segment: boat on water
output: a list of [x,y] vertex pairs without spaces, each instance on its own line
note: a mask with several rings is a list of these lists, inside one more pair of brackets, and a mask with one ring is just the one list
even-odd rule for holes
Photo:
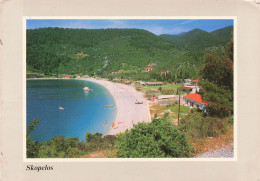
[[88,87],[84,87],[83,90],[88,91],[91,89]]
[[106,105],[103,107],[114,107],[114,105]]
[[59,110],[64,110],[64,108],[60,106],[59,105]]

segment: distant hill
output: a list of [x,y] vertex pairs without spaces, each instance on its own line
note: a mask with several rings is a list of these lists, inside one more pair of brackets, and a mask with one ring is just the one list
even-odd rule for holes
[[233,30],[233,26],[227,26],[227,27],[220,29],[214,31],[209,33],[205,31],[199,29],[195,29],[185,33],[182,33],[178,35],[171,35],[165,34],[159,36],[165,39],[168,40],[182,47],[187,49],[200,50],[208,48],[220,47],[224,47],[230,40],[232,36]]
[[[206,49],[215,46],[225,46],[231,37],[231,31],[227,29],[218,30],[210,33],[197,29],[191,31],[180,35],[164,35],[158,36],[148,31],[139,29],[75,29],[53,28],[40,28],[38,29],[31,29],[27,30],[26,38],[27,46],[27,72],[33,73],[56,74],[86,74],[91,75],[96,74],[107,77],[113,72],[120,72],[120,76],[130,77],[131,76],[148,80],[152,77],[156,79],[161,76],[161,71],[170,71],[173,77],[184,78],[197,78],[198,71],[203,64],[203,59]],[[148,74],[143,72],[147,65],[152,63],[156,64],[152,72]],[[192,47],[200,49],[193,52]]]
[[84,72],[95,73],[99,71],[117,71],[127,64],[129,68],[134,67],[137,69],[143,69],[147,64],[160,62],[169,60],[178,49],[174,43],[167,41],[147,31],[138,29],[74,29],[52,28],[42,28],[38,29],[27,30],[27,68],[33,71],[38,71],[46,73],[82,73]]

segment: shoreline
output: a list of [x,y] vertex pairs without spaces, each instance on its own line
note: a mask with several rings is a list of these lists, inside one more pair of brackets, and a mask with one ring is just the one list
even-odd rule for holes
[[[150,110],[148,104],[149,101],[145,98],[143,93],[138,91],[132,86],[127,85],[119,83],[112,82],[105,79],[85,78],[73,78],[73,80],[83,80],[93,82],[102,86],[109,91],[115,101],[116,113],[115,119],[110,126],[109,130],[106,135],[114,135],[125,132],[128,128],[129,129],[133,128],[133,125],[142,122],[151,122]],[[69,79],[65,78],[26,78],[26,80],[52,80],[50,79],[56,80],[60,79],[61,80],[72,80],[72,78]],[[136,101],[143,102],[143,104],[135,104]]]
[[[148,100],[144,97],[143,93],[137,91],[134,87],[127,85],[119,83],[110,82],[110,81],[103,79],[85,78],[81,78],[78,80],[84,80],[96,83],[106,88],[112,96],[114,98],[116,109],[116,117],[112,124],[111,125],[107,135],[114,135],[125,132],[128,128],[129,129],[133,128],[133,125],[138,123],[141,122],[150,122],[151,120],[150,112],[148,104]],[[137,100],[144,103],[142,104],[135,104],[136,100]]]

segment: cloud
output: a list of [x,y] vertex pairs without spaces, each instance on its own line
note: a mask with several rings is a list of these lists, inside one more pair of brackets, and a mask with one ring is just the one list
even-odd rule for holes
[[190,29],[185,27],[179,26],[175,27],[173,27],[169,32],[168,34],[178,34],[189,31]]

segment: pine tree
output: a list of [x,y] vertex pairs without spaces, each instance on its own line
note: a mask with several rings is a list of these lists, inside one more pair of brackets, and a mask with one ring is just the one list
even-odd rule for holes
[[200,93],[203,100],[209,103],[207,111],[211,116],[223,117],[227,116],[231,113],[233,113],[233,38],[226,46],[224,57],[213,53],[209,54],[209,53],[205,55],[205,62],[204,66],[201,71],[201,79],[199,82],[201,89]]

